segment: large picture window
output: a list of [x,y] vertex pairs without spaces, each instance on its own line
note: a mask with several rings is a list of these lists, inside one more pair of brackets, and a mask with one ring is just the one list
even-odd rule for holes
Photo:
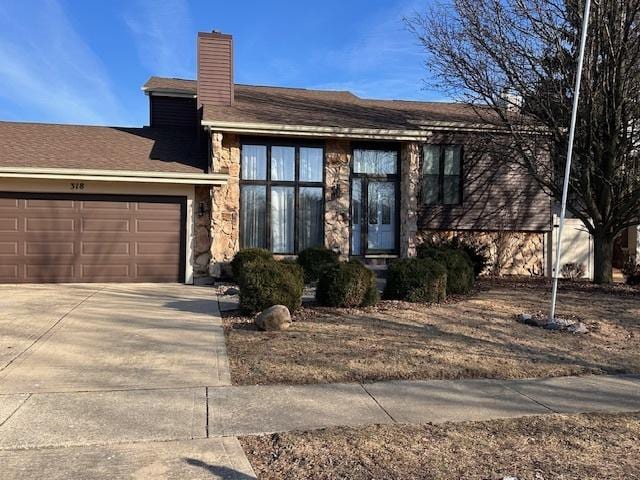
[[462,148],[458,145],[423,145],[423,173],[422,196],[423,202],[428,205],[457,205],[462,203]]
[[324,191],[323,187],[324,149],[319,146],[287,145],[276,143],[243,143],[241,156],[240,237],[242,248],[266,248],[278,254],[294,254],[308,247],[324,244]]

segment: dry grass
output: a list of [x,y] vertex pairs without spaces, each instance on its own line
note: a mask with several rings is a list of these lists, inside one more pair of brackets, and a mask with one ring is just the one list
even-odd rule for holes
[[351,479],[499,479],[514,475],[518,480],[599,479],[640,479],[640,413],[608,415],[601,414],[559,415],[468,423],[412,426],[405,425],[377,426],[362,428],[335,428],[317,431],[242,438],[241,443],[260,479]]
[[295,315],[296,321],[287,332],[256,332],[249,318],[229,317],[224,319],[233,382],[237,384],[310,383],[364,381],[395,379],[514,378],[609,373],[640,373],[640,293],[627,290],[616,292],[586,287],[561,290],[559,314],[574,316],[584,321],[593,330],[586,335],[552,332],[517,323],[514,317],[519,313],[546,309],[549,295],[546,287],[535,283],[521,284],[486,284],[472,297],[447,304],[430,306],[397,302],[382,302],[379,306],[367,309],[351,309],[305,308]]

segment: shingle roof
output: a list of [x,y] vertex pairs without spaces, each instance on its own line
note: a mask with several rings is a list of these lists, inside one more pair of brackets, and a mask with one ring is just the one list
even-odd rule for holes
[[193,80],[173,78],[157,77],[153,76],[143,85],[142,89],[146,91],[168,91],[188,93],[195,95],[197,92],[197,81]]
[[[418,130],[430,123],[437,122],[463,124],[472,124],[485,123],[478,112],[484,110],[483,115],[492,115],[486,108],[459,103],[362,99],[350,92],[262,86],[235,84],[235,104],[228,106],[204,106],[203,120],[211,121],[247,123],[260,123],[347,128],[393,129]],[[195,94],[197,89],[197,81],[171,78],[151,77],[143,88],[147,90],[168,91],[172,90]]]
[[151,128],[130,128],[6,122],[0,122],[0,167],[28,167],[121,170],[159,172],[202,173],[206,171],[206,156],[198,141],[194,131],[177,129]]

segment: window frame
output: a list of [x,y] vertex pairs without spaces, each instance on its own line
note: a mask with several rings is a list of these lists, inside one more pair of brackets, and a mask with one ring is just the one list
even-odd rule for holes
[[[401,208],[400,202],[401,198],[401,176],[402,168],[401,145],[396,143],[374,142],[353,142],[351,146],[351,154],[349,188],[349,256],[356,258],[365,258],[369,255],[398,255],[400,251],[400,226],[401,220],[400,216]],[[395,239],[395,248],[387,250],[374,250],[368,248],[368,189],[369,181],[393,182],[395,186],[395,207],[396,223],[394,231]],[[355,150],[368,150],[391,151],[396,152],[396,172],[392,174],[372,174],[355,172]],[[353,234],[353,178],[361,179],[361,212],[367,211],[366,222],[361,217],[360,230],[360,248],[361,252],[358,256],[353,254],[351,234]]]
[[[325,231],[324,218],[326,206],[326,149],[324,143],[310,141],[285,139],[252,137],[240,138],[239,201],[239,241],[240,249],[247,248],[244,244],[244,234],[241,222],[243,206],[241,199],[242,195],[241,190],[244,185],[258,185],[266,187],[265,227],[264,247],[276,255],[297,255],[299,251],[299,203],[300,187],[321,188],[322,211],[323,219],[321,227],[322,241],[320,245],[324,245],[325,237]],[[272,252],[271,210],[271,188],[278,187],[294,187],[294,234],[293,251],[287,252]],[[244,146],[266,146],[266,171],[265,180],[246,180],[242,178],[243,150]],[[294,170],[294,180],[272,180],[271,170],[272,166],[271,159],[272,147],[295,147]],[[300,148],[317,148],[322,150],[322,180],[317,182],[305,181],[300,181]]]
[[[422,206],[431,207],[435,206],[448,207],[454,207],[463,205],[464,199],[464,145],[457,143],[436,143],[438,144],[423,143],[421,147],[420,170],[420,198]],[[458,203],[444,203],[444,185],[445,177],[454,175],[445,175],[445,152],[448,147],[457,147],[460,151],[460,161],[458,177],[459,177],[458,188]],[[424,174],[424,152],[427,147],[435,147],[439,148],[438,163],[439,170],[437,175],[438,179],[438,197],[436,202],[426,202],[425,182],[424,180],[427,175],[436,175],[434,174]]]

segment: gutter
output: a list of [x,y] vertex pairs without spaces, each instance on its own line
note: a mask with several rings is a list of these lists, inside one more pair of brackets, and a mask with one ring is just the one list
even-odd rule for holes
[[202,120],[201,124],[211,130],[221,130],[227,132],[270,135],[278,135],[314,137],[334,137],[351,138],[420,141],[426,140],[436,131],[493,132],[502,132],[506,130],[493,126],[480,123],[432,122],[421,124],[419,130],[409,129],[377,129],[295,125],[260,123],[215,121],[207,120]]
[[[435,132],[500,133],[509,133],[509,129],[481,123],[443,122],[436,121],[420,123],[420,129],[377,129],[333,127],[241,122],[230,122],[210,120],[202,120],[201,124],[207,129],[227,132],[260,135],[275,135],[290,136],[384,140],[411,141],[427,141]],[[518,128],[518,132],[524,134],[547,134],[544,128],[532,126]]]
[[195,173],[161,172],[114,170],[79,169],[55,168],[11,167],[0,167],[0,178],[13,178],[59,180],[73,180],[119,182],[150,183],[202,185],[223,185],[227,183],[230,174],[224,172],[214,173]]
[[142,87],[141,90],[148,96],[162,96],[169,97],[192,98],[197,98],[197,95],[191,91],[176,89],[162,89],[148,88]]

